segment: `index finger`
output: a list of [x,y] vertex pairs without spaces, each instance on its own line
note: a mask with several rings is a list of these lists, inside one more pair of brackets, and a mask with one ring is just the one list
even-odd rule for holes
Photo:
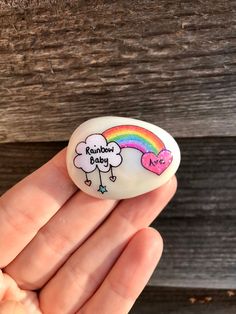
[[5,193],[0,199],[0,268],[4,267],[14,259],[20,252],[32,239],[41,227],[46,224],[49,219],[55,214],[68,199],[76,192],[77,188],[69,177],[66,167],[66,148],[61,151],[45,164],[34,172],[25,178]]

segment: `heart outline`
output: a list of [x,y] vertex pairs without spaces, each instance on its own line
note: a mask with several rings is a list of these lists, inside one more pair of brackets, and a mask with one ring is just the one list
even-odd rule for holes
[[90,180],[85,180],[84,182],[87,186],[91,186],[92,181]]
[[111,176],[109,177],[110,181],[115,182],[117,177],[115,176]]

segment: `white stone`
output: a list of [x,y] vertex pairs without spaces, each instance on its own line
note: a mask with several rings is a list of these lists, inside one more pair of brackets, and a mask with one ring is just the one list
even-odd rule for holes
[[121,199],[130,198],[150,191],[162,185],[166,182],[174,175],[178,168],[180,161],[180,151],[178,145],[172,136],[164,130],[154,125],[140,120],[128,118],[111,116],[105,116],[88,120],[82,124],[75,130],[70,139],[67,150],[67,167],[69,175],[75,184],[84,192],[98,198],[115,199]]

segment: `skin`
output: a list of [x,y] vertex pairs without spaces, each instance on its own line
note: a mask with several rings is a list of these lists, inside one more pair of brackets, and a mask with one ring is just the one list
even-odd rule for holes
[[85,194],[74,185],[68,176],[65,161],[66,149],[64,149],[43,166],[17,184],[3,195],[0,200],[0,314],[7,314],[37,314],[41,313],[48,314],[89,314],[93,313],[102,314],[125,314],[129,312],[135,301],[147,283],[161,256],[163,248],[163,243],[160,235],[155,229],[148,227],[172,198],[176,190],[177,184],[175,176],[163,186],[153,191],[134,198],[120,201],[104,200],[94,198]]

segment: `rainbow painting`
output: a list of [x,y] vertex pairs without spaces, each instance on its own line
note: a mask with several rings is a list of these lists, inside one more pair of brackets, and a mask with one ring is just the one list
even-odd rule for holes
[[148,130],[142,127],[134,125],[119,125],[108,129],[104,132],[102,134],[106,139],[108,143],[111,142],[115,142],[122,148],[133,148],[138,150],[142,152],[143,154],[151,152],[157,155],[161,151],[166,148],[164,144],[155,134]]
[[88,174],[98,168],[100,184],[97,191],[103,193],[108,192],[105,185],[103,183],[101,173],[111,172],[109,177],[110,181],[115,182],[117,178],[113,172],[113,168],[117,168],[122,164],[123,160],[121,153],[122,149],[129,148],[135,149],[141,152],[140,162],[143,168],[159,176],[169,167],[173,159],[172,153],[165,146],[161,139],[152,132],[142,127],[135,125],[119,125],[110,128],[101,133],[90,134],[85,140],[76,145],[76,155],[73,162],[76,168],[82,169],[85,173],[85,179],[84,183],[88,186],[93,182],[88,178]]

